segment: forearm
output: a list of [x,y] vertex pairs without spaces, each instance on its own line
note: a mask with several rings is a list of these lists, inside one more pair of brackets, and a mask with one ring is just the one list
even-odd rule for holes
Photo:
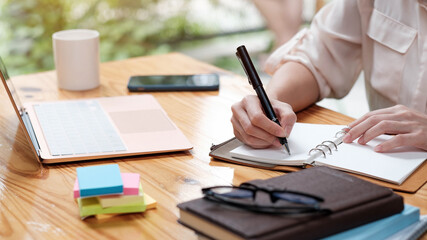
[[310,70],[300,63],[294,62],[287,62],[276,71],[267,86],[267,92],[270,98],[276,99],[290,104],[295,112],[299,111],[314,103],[319,99],[320,91],[316,80]]

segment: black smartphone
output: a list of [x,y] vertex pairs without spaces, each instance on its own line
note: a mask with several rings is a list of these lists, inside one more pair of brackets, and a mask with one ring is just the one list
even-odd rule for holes
[[128,83],[128,87],[129,91],[137,92],[154,91],[211,91],[219,89],[219,78],[218,74],[210,74],[181,75],[157,75],[135,76],[131,76]]

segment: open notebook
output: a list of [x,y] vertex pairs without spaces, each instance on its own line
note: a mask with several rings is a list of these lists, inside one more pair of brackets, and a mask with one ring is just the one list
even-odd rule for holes
[[349,144],[342,143],[342,139],[343,135],[340,131],[347,126],[339,125],[330,125],[316,124],[296,123],[288,140],[289,146],[291,151],[291,155],[287,154],[286,150],[282,148],[254,149],[246,145],[239,146],[230,151],[231,157],[247,160],[264,163],[289,166],[298,166],[311,165],[318,166],[322,165],[378,179],[400,185],[422,164],[427,157],[427,152],[413,147],[401,147],[390,152],[386,153],[377,153],[373,149],[376,145],[392,136],[383,135],[376,138],[365,145],[361,145],[356,142]]

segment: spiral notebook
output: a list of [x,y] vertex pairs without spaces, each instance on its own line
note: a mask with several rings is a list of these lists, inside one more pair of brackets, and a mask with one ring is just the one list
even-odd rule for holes
[[268,164],[291,166],[304,166],[308,165],[317,166],[326,166],[337,169],[362,175],[399,185],[403,183],[417,168],[421,166],[427,157],[427,152],[413,147],[401,147],[390,152],[386,153],[377,153],[372,149],[378,144],[392,137],[387,135],[382,135],[372,140],[367,145],[360,145],[355,141],[349,144],[342,143],[343,134],[341,130],[347,126],[340,125],[330,125],[316,124],[296,123],[288,140],[289,145],[291,152],[290,156],[284,148],[254,149],[246,145],[241,145],[231,150],[230,155],[234,158]]

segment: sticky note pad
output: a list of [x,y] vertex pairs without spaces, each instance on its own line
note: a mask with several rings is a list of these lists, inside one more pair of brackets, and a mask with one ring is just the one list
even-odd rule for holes
[[148,209],[152,209],[156,208],[157,204],[157,201],[147,194],[144,194],[144,199],[147,211]]
[[[155,209],[157,204],[157,201],[150,196],[148,194],[144,193],[144,200],[146,208],[145,210]],[[116,213],[114,214],[96,214],[97,219],[107,219],[118,215],[122,213]]]
[[124,187],[123,194],[126,195],[138,195],[140,190],[140,175],[137,173],[121,173],[122,178],[123,182],[123,189]]
[[111,164],[109,165],[102,165],[86,167],[80,167],[76,168],[77,172],[78,186],[80,190],[80,197],[86,197],[103,195],[114,194],[123,194],[123,183],[119,168],[117,164]]
[[143,212],[147,209],[144,202],[140,203],[135,203],[105,208],[102,207],[97,197],[91,197],[89,198],[79,198],[77,199],[79,207],[80,212],[80,216],[83,217],[100,214],[110,214],[115,213],[117,214],[122,213],[126,213]]
[[134,204],[144,204],[144,195],[142,187],[142,185],[139,186],[139,191],[138,195],[114,195],[100,196],[99,195],[98,200],[103,208],[125,205]]
[[78,178],[76,178],[73,189],[73,192],[74,198],[79,198],[80,196],[80,191],[78,183]]
[[[123,184],[123,195],[138,195],[139,193],[140,179],[140,175],[136,173],[121,173]],[[80,196],[80,191],[78,181],[78,177],[75,181],[73,191],[74,198],[79,198]]]

